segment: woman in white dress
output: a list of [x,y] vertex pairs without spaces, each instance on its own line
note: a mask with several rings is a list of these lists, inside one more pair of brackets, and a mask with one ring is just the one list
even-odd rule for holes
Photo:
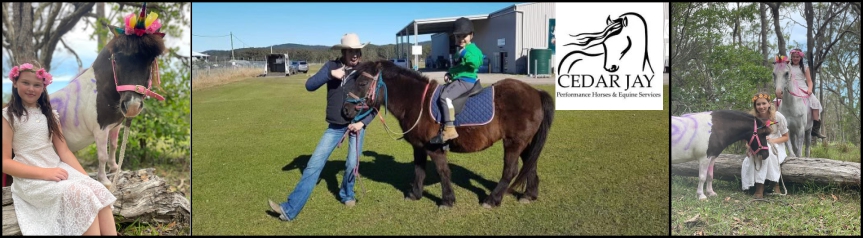
[[765,123],[771,124],[772,133],[766,137],[767,141],[761,143],[768,143],[770,148],[770,156],[762,161],[761,165],[756,166],[749,153],[752,150],[747,149],[747,156],[742,163],[741,176],[743,190],[748,190],[750,187],[755,186],[755,198],[763,198],[764,184],[766,180],[775,181],[774,193],[780,193],[779,182],[781,171],[780,166],[784,161],[787,156],[784,142],[788,140],[788,133],[787,122],[784,116],[776,110],[770,100],[769,94],[763,93],[759,93],[752,98],[753,108],[749,113],[765,121]]
[[[117,235],[111,206],[117,199],[102,184],[89,177],[72,152],[68,148],[64,139],[56,110],[52,110],[46,88],[52,81],[52,76],[42,69],[35,69],[33,65],[26,63],[12,68],[9,75],[13,83],[12,97],[8,105],[2,109],[2,171],[14,178],[11,189],[15,212],[22,235]],[[13,150],[16,155],[12,159]]]

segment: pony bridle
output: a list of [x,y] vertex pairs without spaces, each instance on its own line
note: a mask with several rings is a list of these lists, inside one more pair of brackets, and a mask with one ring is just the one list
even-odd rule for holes
[[757,120],[753,119],[754,127],[754,131],[749,143],[750,145],[753,141],[753,140],[758,142],[758,148],[754,151],[750,148],[749,147],[749,151],[753,156],[761,150],[769,150],[769,148],[766,144],[764,145],[761,144],[760,139],[758,136],[757,131],[760,127],[757,126]]
[[150,90],[152,82],[155,78],[156,85],[160,85],[160,79],[158,67],[158,63],[155,59],[153,62],[147,87],[140,85],[119,85],[117,78],[115,66],[115,58],[113,53],[111,56],[112,69],[117,92],[130,91],[149,97],[153,97],[160,101],[164,101],[164,97]]
[[[369,88],[367,92],[365,97],[361,98],[351,92],[348,92],[349,99],[347,99],[347,102],[356,104],[355,108],[360,111],[354,119],[354,122],[358,121],[357,118],[362,118],[372,112],[367,102],[369,98],[373,101],[376,100],[376,92],[380,89],[380,85],[383,84],[381,72],[379,72],[374,76],[366,72],[362,72],[362,76],[370,78],[375,80],[373,84]],[[361,112],[364,110],[368,110],[369,111]]]

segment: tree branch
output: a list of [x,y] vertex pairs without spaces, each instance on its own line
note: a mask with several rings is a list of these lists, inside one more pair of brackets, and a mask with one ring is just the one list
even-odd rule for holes
[[3,14],[0,14],[2,17],[3,25],[6,29],[3,33],[3,39],[7,39],[11,38],[8,36],[12,36],[16,34],[14,30],[13,25],[9,17],[12,14],[7,14],[9,9],[8,3],[9,5],[10,3],[8,2],[3,2],[2,5],[2,10]]
[[83,15],[91,11],[92,8],[95,4],[95,2],[88,2],[86,3],[75,3],[76,9],[73,13],[66,17],[61,20],[59,25],[51,35],[50,33],[50,38],[46,38],[49,40],[43,45],[42,63],[43,61],[46,66],[46,70],[50,70],[49,65],[50,67],[50,61],[52,57],[52,54],[47,52],[52,52],[56,47],[57,43],[60,41],[60,37],[72,29],[77,23]]
[[[42,32],[34,32],[34,38],[39,39],[43,39],[42,41],[37,42],[35,48],[40,50],[45,43],[45,39],[48,39],[48,37],[51,33],[52,27],[60,12],[62,8],[62,2],[56,2],[52,11],[48,17],[47,23],[44,24]],[[47,22],[43,20],[42,22]],[[46,37],[39,37],[44,36]]]
[[834,18],[847,9],[848,5],[843,5],[845,6],[841,6],[836,12],[827,13],[830,14],[826,20],[824,20],[822,25],[820,26],[815,34],[815,37],[822,37],[823,35],[824,29],[832,20]]
[[80,71],[83,67],[82,61],[77,53],[67,45],[63,39],[61,38],[60,40],[61,44],[75,56],[78,66],[78,72],[80,72]]
[[[160,13],[163,13],[165,9],[161,5],[154,3],[150,3],[147,5],[147,9],[154,10],[161,15],[163,15]],[[144,6],[140,3],[126,2],[117,2],[116,4],[120,5],[121,7],[120,9],[125,6],[133,7],[139,9],[140,9]]]
[[[847,105],[842,98],[841,94],[833,89],[832,89],[828,87],[828,88],[825,89],[837,95],[840,99],[841,100],[836,100],[840,102],[841,106],[842,105],[847,109],[850,111],[859,111],[859,110],[854,108],[854,107]],[[849,113],[851,114],[855,117],[857,121],[860,121],[860,119],[858,115],[854,113]]]

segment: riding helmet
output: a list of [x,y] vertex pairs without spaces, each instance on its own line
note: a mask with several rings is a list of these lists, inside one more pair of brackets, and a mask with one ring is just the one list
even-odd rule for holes
[[464,17],[461,17],[456,20],[454,24],[454,29],[453,34],[469,34],[473,32],[474,31],[472,22],[468,19]]

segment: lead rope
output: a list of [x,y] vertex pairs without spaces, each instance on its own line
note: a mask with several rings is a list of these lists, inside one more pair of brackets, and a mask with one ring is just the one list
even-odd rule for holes
[[131,119],[129,118],[125,118],[125,126],[122,144],[121,145],[119,161],[117,172],[116,172],[112,181],[112,187],[110,190],[112,193],[116,191],[118,186],[117,182],[120,174],[121,174],[122,170],[122,166],[124,159],[125,150],[128,139],[129,133],[129,129],[131,125]]

